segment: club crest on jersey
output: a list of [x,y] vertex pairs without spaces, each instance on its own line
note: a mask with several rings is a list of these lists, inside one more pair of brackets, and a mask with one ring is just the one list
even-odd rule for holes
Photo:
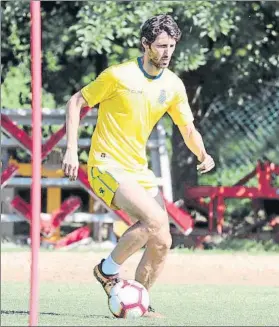
[[166,91],[165,90],[161,90],[160,93],[159,98],[158,96],[158,101],[161,105],[162,104],[166,101],[167,96],[166,98]]
[[99,191],[100,196],[104,196],[105,192],[105,190],[101,187],[100,186]]

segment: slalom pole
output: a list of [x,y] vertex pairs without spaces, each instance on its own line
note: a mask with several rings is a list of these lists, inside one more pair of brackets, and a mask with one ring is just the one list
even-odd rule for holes
[[42,79],[41,56],[41,22],[40,1],[30,0],[31,24],[31,38],[30,42],[31,50],[31,67],[32,101],[32,176],[31,199],[32,210],[31,231],[31,273],[30,282],[31,286],[30,291],[30,303],[29,326],[38,326],[39,290],[38,264],[40,243],[40,224],[41,202],[41,139],[42,135],[41,130],[42,119],[41,110],[41,95]]

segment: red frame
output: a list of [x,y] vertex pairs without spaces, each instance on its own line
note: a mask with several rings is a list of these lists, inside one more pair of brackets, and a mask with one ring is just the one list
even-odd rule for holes
[[[174,203],[170,202],[165,199],[165,203],[166,209],[171,220],[184,235],[188,235],[192,230],[194,226],[194,220],[188,212],[176,207]],[[4,122],[3,127],[4,129],[10,136],[15,138],[19,144],[23,146],[28,152],[32,153],[31,144],[32,138],[25,132],[21,129],[6,115],[2,114],[2,118]],[[61,128],[48,139],[49,140],[42,145],[42,151],[41,160],[43,161],[52,150],[58,142],[62,139],[66,132],[66,123]],[[86,172],[79,168],[78,175],[78,180],[85,189],[89,193],[93,196],[97,197],[96,196],[90,186]],[[130,217],[124,212],[120,210],[118,210],[114,213],[121,219],[129,226],[132,224]],[[5,179],[5,185],[9,179],[17,172],[11,173],[12,167],[13,166],[9,165],[2,175],[2,179]],[[81,120],[90,111],[90,107],[86,107],[82,109],[80,116]],[[103,204],[107,209],[109,209],[102,200],[98,198]]]
[[[194,199],[205,206],[204,197],[210,197],[210,201],[207,207],[208,208],[209,226],[209,231],[213,232],[214,212],[216,210],[217,229],[218,233],[222,233],[224,221],[225,205],[225,198],[248,198],[255,199],[259,198],[274,199],[279,199],[279,190],[271,186],[271,174],[279,175],[279,166],[273,163],[266,161],[264,162],[258,161],[255,169],[244,177],[233,186],[208,186],[186,187],[185,192],[185,197],[187,198]],[[255,176],[257,177],[258,183],[258,187],[249,187],[242,185]]]

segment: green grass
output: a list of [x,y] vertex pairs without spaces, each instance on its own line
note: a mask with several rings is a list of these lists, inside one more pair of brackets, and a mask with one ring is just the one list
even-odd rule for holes
[[[145,318],[134,320],[124,320],[112,318],[107,307],[105,295],[98,284],[75,283],[63,284],[45,282],[40,284],[40,307],[39,326],[46,326],[164,326],[279,326],[279,320],[278,310],[279,304],[279,287],[231,286],[185,285],[181,286],[173,285],[156,285],[151,294],[153,306],[159,311],[168,315],[166,319],[153,320]],[[28,283],[2,282],[1,293],[1,326],[28,326],[29,308],[29,288]]]

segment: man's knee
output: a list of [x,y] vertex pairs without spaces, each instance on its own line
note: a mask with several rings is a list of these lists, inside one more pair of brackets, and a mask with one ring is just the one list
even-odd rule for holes
[[168,228],[163,228],[160,230],[155,234],[150,235],[149,242],[148,242],[155,252],[161,255],[165,255],[169,250],[171,248],[172,242],[172,237]]
[[157,235],[165,231],[169,231],[169,222],[168,215],[165,211],[160,208],[157,210],[157,214],[154,216],[150,216],[150,215],[146,218],[148,218],[145,224],[150,235]]
[[131,226],[123,233],[122,237],[131,232],[135,230],[137,230],[138,231],[134,234],[136,238],[138,236],[140,238],[146,235],[148,235],[148,231],[147,226],[139,221],[138,221]]
[[156,240],[155,247],[157,247],[157,249],[161,251],[166,252],[171,248],[172,242],[172,237],[169,231],[168,232],[162,233],[162,235],[157,237]]

